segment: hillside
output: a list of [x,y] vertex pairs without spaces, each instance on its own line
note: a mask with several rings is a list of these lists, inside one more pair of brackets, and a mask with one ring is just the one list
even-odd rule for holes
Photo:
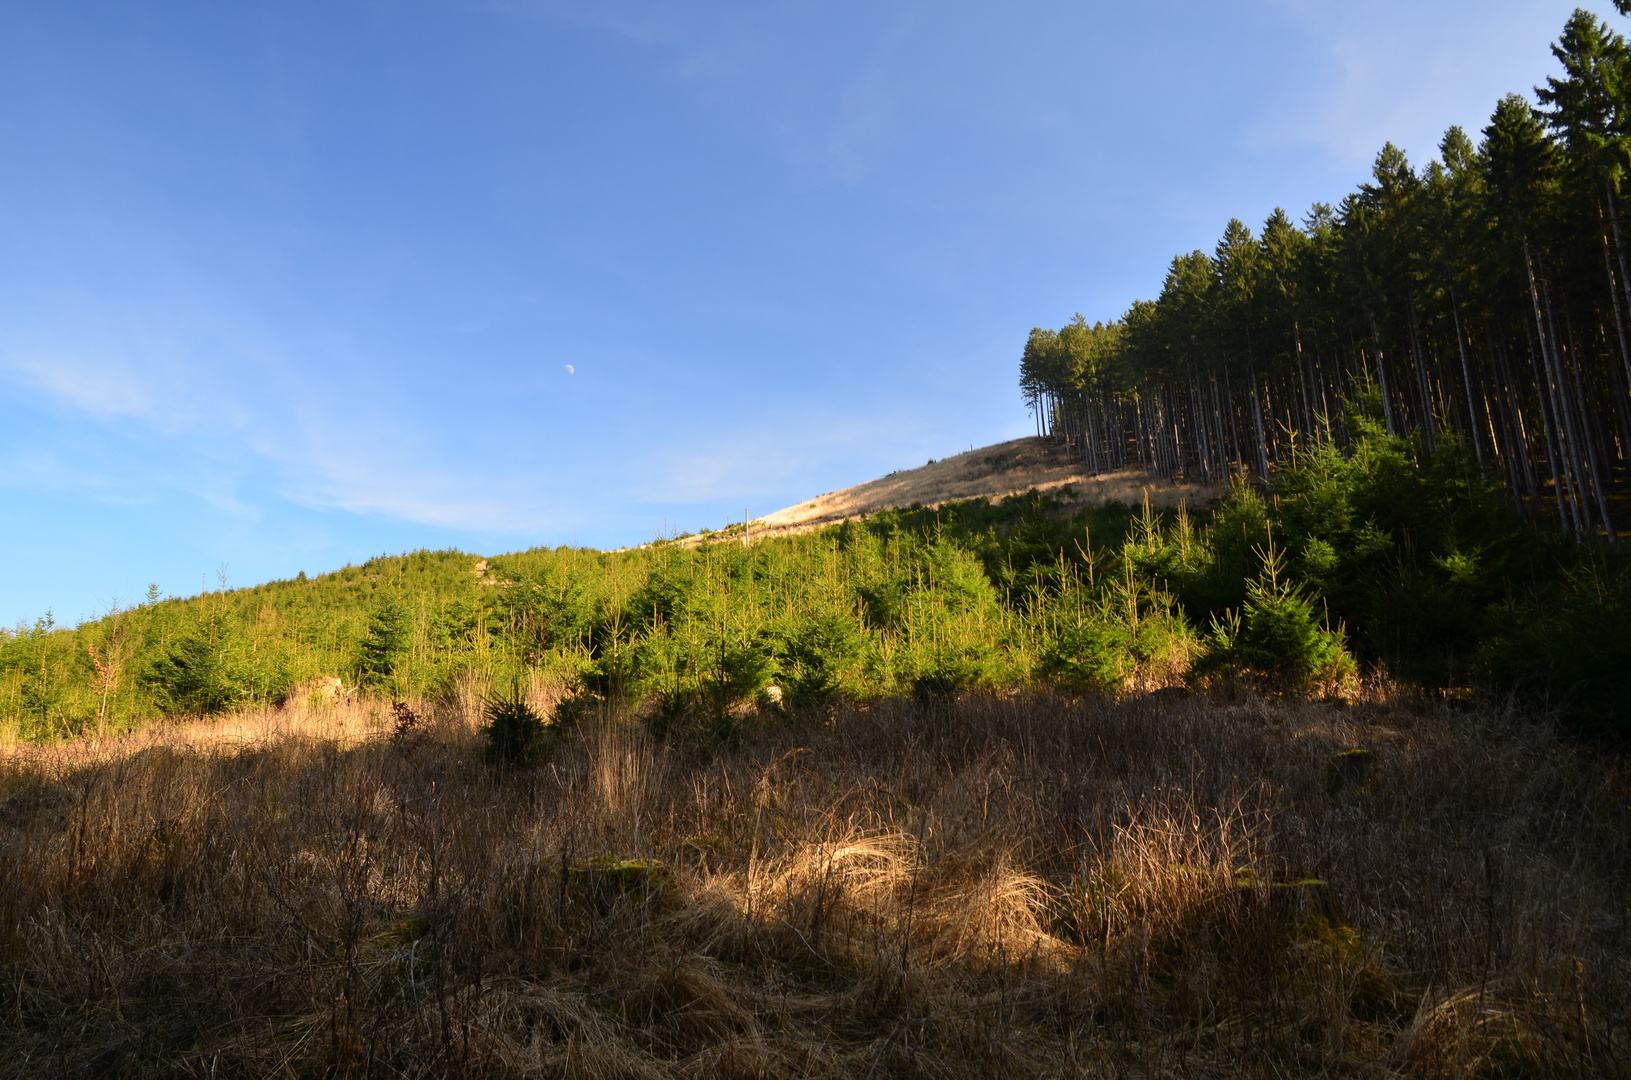
[[1631,563],[1620,508],[1631,508],[1631,259],[1621,251],[1621,154],[1631,126],[1631,52],[1579,10],[1556,49],[1574,86],[1549,79],[1541,111],[1509,95],[1476,146],[1456,128],[1419,173],[1390,143],[1360,191],[1295,223],[1277,209],[1258,234],[1232,220],[1214,254],[1179,255],[1160,294],[1111,322],[1031,331],[1019,383],[1044,433],[933,460],[720,529],[623,550],[403,551],[319,575],[145,602],[69,628],[43,618],[0,635],[0,1077],[774,1078],[1330,1078],[1631,1079]]
[[1612,673],[1625,668],[1628,574],[1617,552],[1582,549],[1538,530],[1453,444],[1435,455],[1358,417],[1348,446],[1319,445],[1281,468],[1268,489],[1239,484],[1224,497],[1128,472],[1094,479],[1034,439],[1002,444],[823,496],[762,519],[751,547],[731,542],[742,528],[621,552],[541,548],[483,558],[451,550],[380,557],[324,575],[143,604],[70,629],[48,621],[0,632],[0,743],[131,729],[157,719],[285,703],[320,678],[388,700],[442,700],[472,686],[552,685],[696,723],[747,707],[772,686],[790,700],[875,699],[937,687],[1011,688],[1040,680],[1113,692],[1234,671],[1299,686],[1336,685],[1378,665],[1395,678],[1458,693],[1480,684],[1559,706],[1584,727],[1608,731],[1625,725],[1625,697]]
[[721,535],[624,551],[412,552],[313,577],[142,605],[72,629],[40,624],[0,636],[0,847],[14,871],[0,885],[0,1076],[809,1077],[1304,1076],[1627,1076],[1626,1004],[1627,768],[1578,734],[1624,735],[1631,578],[1622,555],[1542,534],[1452,445],[1434,454],[1357,416],[1346,448],[1327,443],[1211,503],[1134,475],[1092,480],[1030,439],[878,480],[783,512],[787,534],[745,546]]
[[1220,494],[1217,488],[1164,478],[1133,467],[1096,474],[1059,439],[1027,437],[976,449],[816,497],[753,520],[752,527],[755,537],[793,534],[892,509],[940,506],[950,502],[984,498],[995,501],[1034,490],[1072,508],[1101,507],[1110,503],[1141,504],[1147,495],[1153,507],[1169,509],[1184,503],[1196,509]]

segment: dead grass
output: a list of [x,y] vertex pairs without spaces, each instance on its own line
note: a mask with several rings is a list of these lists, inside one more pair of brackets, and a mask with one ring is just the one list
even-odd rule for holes
[[[924,707],[900,701],[777,720],[730,747],[681,755],[622,719],[583,729],[549,767],[506,773],[486,765],[469,710],[445,705],[412,730],[394,733],[376,704],[342,703],[327,717],[273,713],[167,728],[114,742],[11,749],[0,774],[1,1073],[20,1076],[768,1076],[1625,1075],[1631,1071],[1627,775],[1517,717],[1377,702],[1360,706],[1139,696],[1118,702],[977,694]],[[1356,746],[1372,751],[1369,771],[1332,771],[1331,755]]]
[[1060,440],[1030,437],[980,448],[817,497],[754,520],[750,525],[753,539],[802,533],[891,508],[934,507],[953,501],[986,498],[995,501],[1036,490],[1069,506],[1101,506],[1114,501],[1137,507],[1147,500],[1157,508],[1176,508],[1181,502],[1197,508],[1222,494],[1218,489],[1199,484],[1175,482],[1135,468],[1095,476]]

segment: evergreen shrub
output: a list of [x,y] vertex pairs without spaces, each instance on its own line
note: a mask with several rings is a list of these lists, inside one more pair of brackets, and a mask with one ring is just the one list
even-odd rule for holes
[[372,687],[382,686],[392,677],[408,653],[412,638],[412,614],[394,590],[387,589],[380,592],[369,616],[366,632],[360,644],[357,667],[360,684]]
[[546,763],[554,754],[557,732],[517,694],[489,697],[484,703],[483,713],[487,723],[483,730],[490,759],[500,764],[517,767],[523,767]]
[[1239,611],[1215,620],[1196,667],[1198,672],[1216,672],[1253,676],[1295,691],[1340,681],[1355,674],[1355,663],[1346,648],[1343,629],[1323,625],[1315,600],[1302,589],[1286,580],[1284,552],[1271,547],[1260,553],[1263,569],[1257,578],[1247,584],[1245,601]]
[[202,621],[179,634],[168,646],[151,657],[139,677],[168,714],[214,715],[225,712],[255,697],[248,673],[235,651],[237,628],[232,620],[218,617]]

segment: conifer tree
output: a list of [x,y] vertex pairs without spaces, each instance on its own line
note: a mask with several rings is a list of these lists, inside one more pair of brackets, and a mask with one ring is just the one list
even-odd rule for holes
[[1335,205],[1316,203],[1299,224],[1277,208],[1256,234],[1239,219],[1229,221],[1213,251],[1176,256],[1155,299],[1137,302],[1117,321],[1090,324],[1080,314],[1060,330],[1033,330],[1021,360],[1021,387],[1043,433],[1062,440],[1096,471],[1134,466],[1215,483],[1240,475],[1265,481],[1298,442],[1341,442],[1348,437],[1346,408],[1370,409],[1389,434],[1413,439],[1429,457],[1449,439],[1506,486],[1514,499],[1555,516],[1566,532],[1616,538],[1611,496],[1631,465],[1631,269],[1618,208],[1631,156],[1631,55],[1622,36],[1589,12],[1576,10],[1551,48],[1560,68],[1530,100],[1514,93],[1498,101],[1477,145],[1457,126],[1444,133],[1436,158],[1419,169],[1391,142],[1378,153],[1369,179]]

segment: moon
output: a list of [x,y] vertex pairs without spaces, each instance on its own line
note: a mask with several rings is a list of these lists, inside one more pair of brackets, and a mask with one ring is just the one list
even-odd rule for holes
[[564,366],[566,371],[569,375],[575,374],[575,369],[573,365],[568,364]]

